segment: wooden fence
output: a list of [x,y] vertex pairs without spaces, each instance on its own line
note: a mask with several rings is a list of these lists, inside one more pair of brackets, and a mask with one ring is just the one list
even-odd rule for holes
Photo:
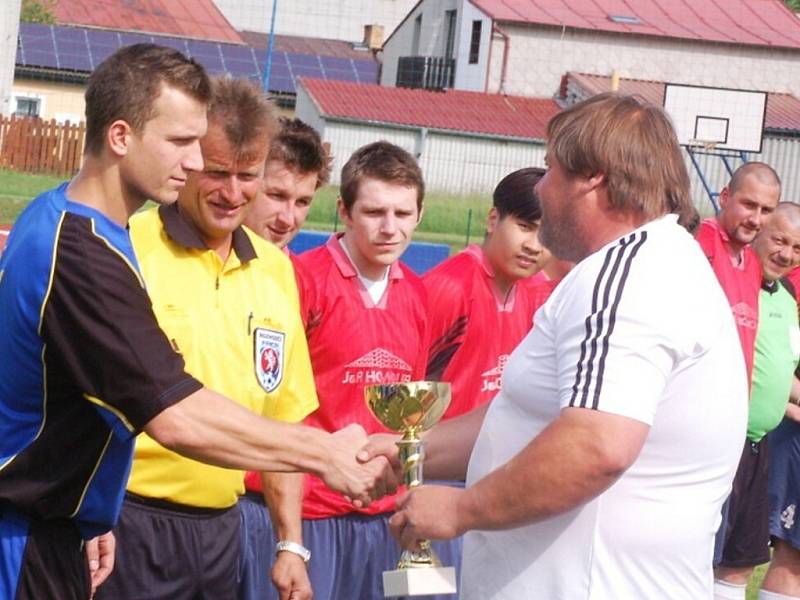
[[80,168],[82,157],[85,133],[85,123],[73,125],[68,122],[60,124],[53,120],[45,121],[36,117],[0,117],[0,168],[33,173],[43,173],[66,177],[73,175]]

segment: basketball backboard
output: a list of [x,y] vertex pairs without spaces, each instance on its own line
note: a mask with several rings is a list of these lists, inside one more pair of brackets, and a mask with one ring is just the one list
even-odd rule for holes
[[665,85],[663,106],[673,121],[680,145],[689,146],[704,146],[718,150],[738,151],[760,153],[761,149],[767,98],[767,92],[695,86],[669,83]]

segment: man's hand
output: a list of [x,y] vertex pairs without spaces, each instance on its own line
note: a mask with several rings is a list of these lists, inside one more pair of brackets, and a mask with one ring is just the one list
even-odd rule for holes
[[404,549],[415,550],[420,539],[437,540],[448,540],[463,534],[459,503],[460,496],[465,493],[463,489],[444,486],[424,485],[409,491],[398,503],[398,511],[389,519],[390,531]]
[[400,479],[402,476],[402,467],[399,457],[399,450],[397,443],[403,436],[392,434],[379,433],[370,435],[367,443],[359,452],[357,457],[360,462],[365,463],[377,457],[381,456],[385,457]]
[[352,424],[332,434],[333,441],[330,458],[326,470],[322,475],[323,481],[331,488],[341,492],[355,503],[358,507],[367,506],[373,500],[395,492],[399,481],[385,457],[379,456],[365,463],[358,462],[356,456],[367,441],[367,436],[362,426]]
[[298,555],[288,552],[279,552],[272,570],[272,581],[279,593],[280,600],[311,600],[313,596],[312,588],[303,559]]
[[91,594],[90,598],[93,597],[97,589],[108,577],[111,573],[114,566],[115,544],[115,539],[112,531],[91,539],[87,541],[85,545],[85,551],[91,579]]

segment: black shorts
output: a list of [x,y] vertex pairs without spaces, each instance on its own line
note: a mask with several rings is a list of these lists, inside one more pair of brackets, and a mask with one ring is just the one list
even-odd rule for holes
[[769,472],[769,451],[766,437],[757,443],[746,441],[733,484],[732,492],[727,502],[727,521],[722,523],[724,541],[721,558],[716,566],[735,568],[756,566],[770,561],[769,542],[769,525],[770,509],[767,488]]
[[105,584],[100,587],[95,597],[99,600],[236,600],[237,566],[239,551],[240,519],[237,505],[223,510],[191,508],[126,495],[118,525],[114,532],[116,536],[116,559],[114,571]]
[[40,520],[30,520],[8,506],[0,508],[0,597],[16,600],[38,600],[55,597],[61,600],[86,600],[90,593],[90,578],[84,552],[84,542],[75,525],[67,520],[48,521]]

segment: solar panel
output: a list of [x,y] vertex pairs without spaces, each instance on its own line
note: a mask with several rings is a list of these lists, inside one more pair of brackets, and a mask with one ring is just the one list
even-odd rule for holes
[[130,33],[121,33],[120,38],[121,46],[125,46],[142,43],[148,43],[152,42],[152,36]]
[[35,50],[29,51],[26,50],[25,55],[25,66],[35,66],[49,68],[58,68],[58,64],[54,52],[44,52]]
[[90,55],[91,61],[94,67],[96,67],[103,61],[116,51],[116,49],[108,46],[97,46],[93,47],[90,47]]
[[[271,75],[280,77],[291,78],[291,73],[286,65],[278,64],[273,62],[271,66]],[[261,65],[261,71],[264,72],[264,65]]]
[[[272,57],[272,65],[281,64],[287,67],[288,63],[286,53],[282,52],[273,52]],[[262,65],[266,63],[266,52],[262,55],[256,54],[256,58],[258,62]]]
[[295,93],[296,89],[293,80],[289,78],[270,76],[269,89],[270,91],[286,93]]
[[347,70],[352,71],[353,69],[352,64],[350,59],[338,57],[320,56],[320,60],[324,69]]
[[175,49],[179,51],[184,54],[187,54],[187,49],[186,40],[178,38],[163,37],[154,38],[157,44]]
[[89,55],[85,52],[83,55],[69,54],[65,54],[59,53],[58,58],[60,68],[75,71],[91,72],[92,66]]
[[194,56],[192,57],[205,67],[206,69],[215,73],[224,73],[225,69],[220,57],[204,56]]
[[317,55],[311,55],[292,53],[287,53],[286,55],[288,62],[293,66],[313,66],[319,69],[320,67],[319,59]]
[[19,22],[19,29],[20,33],[27,36],[44,35],[50,35],[51,31],[50,26],[42,24],[33,23],[25,22]]
[[29,39],[23,44],[26,51],[30,50],[51,52],[55,53],[55,46],[52,38],[43,38],[38,37]]
[[302,77],[323,78],[322,72],[319,68],[315,68],[300,66],[293,66],[292,70],[292,74],[294,78],[298,77]]
[[118,48],[120,44],[119,34],[115,32],[89,29],[90,30],[86,30],[87,38],[90,48],[96,46],[109,46],[114,48]]
[[346,81],[353,82],[358,82],[359,80],[354,70],[349,71],[331,70],[329,71],[325,71],[324,76],[326,80]]
[[187,40],[188,50],[192,57],[211,56],[219,58],[221,55],[219,44],[215,43],[196,40]]
[[260,77],[260,73],[256,64],[252,61],[226,60],[225,64],[227,71],[236,77],[240,77],[251,76]]
[[248,61],[253,62],[253,53],[250,47],[246,46],[230,44],[220,44],[223,58],[226,62],[230,60]]
[[59,55],[64,54],[69,54],[86,56],[88,61],[88,49],[86,43],[79,43],[71,41],[57,41],[57,52]]
[[85,47],[86,39],[85,30],[78,29],[70,27],[54,27],[54,35],[57,42],[67,41],[83,43]]

